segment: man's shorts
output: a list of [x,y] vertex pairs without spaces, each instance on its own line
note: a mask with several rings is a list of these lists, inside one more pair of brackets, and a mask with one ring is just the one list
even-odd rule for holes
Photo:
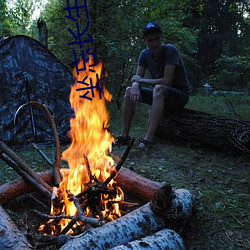
[[[180,109],[184,107],[187,103],[189,99],[189,95],[188,91],[184,91],[171,87],[166,86],[167,92],[165,99],[165,111],[171,111]],[[141,90],[141,99],[140,101],[147,104],[152,105],[153,95],[153,88],[148,88],[142,87]]]

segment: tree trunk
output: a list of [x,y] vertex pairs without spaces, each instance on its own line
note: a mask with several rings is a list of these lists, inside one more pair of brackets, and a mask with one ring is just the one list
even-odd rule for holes
[[39,42],[43,44],[47,49],[48,45],[48,30],[46,24],[43,20],[39,19],[37,22],[37,27],[39,30]]
[[203,112],[186,109],[184,109],[176,113],[164,116],[161,121],[158,127],[155,135],[166,140],[173,140],[192,144],[196,145],[199,144],[209,148],[225,152],[246,153],[250,153],[250,121],[244,121],[210,114]]
[[0,249],[11,250],[23,250],[32,249],[32,248],[27,241],[27,240],[24,236],[17,228],[13,222],[5,211],[0,204]]

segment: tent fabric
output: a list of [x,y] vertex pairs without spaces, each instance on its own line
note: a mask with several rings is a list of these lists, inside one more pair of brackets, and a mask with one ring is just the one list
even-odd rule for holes
[[26,103],[30,100],[44,104],[54,116],[60,140],[67,140],[67,132],[70,127],[69,120],[74,115],[69,102],[70,86],[74,83],[74,79],[70,71],[43,45],[39,42],[27,36],[14,36],[0,41],[0,139],[11,144],[22,144],[28,142],[43,142],[53,139],[53,135],[48,121],[44,112],[34,107],[27,105],[18,112],[15,123],[14,118],[16,112],[21,105]]

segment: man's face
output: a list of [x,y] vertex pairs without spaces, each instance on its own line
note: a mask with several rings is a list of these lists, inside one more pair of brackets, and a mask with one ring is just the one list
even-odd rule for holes
[[145,44],[150,50],[155,51],[159,50],[161,47],[161,41],[162,37],[161,32],[157,31],[154,32],[149,34],[146,34],[144,37],[144,42]]

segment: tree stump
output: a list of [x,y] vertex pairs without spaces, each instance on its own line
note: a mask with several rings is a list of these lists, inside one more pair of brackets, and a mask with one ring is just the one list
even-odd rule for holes
[[246,121],[214,115],[203,112],[187,109],[183,109],[178,112],[166,115],[163,117],[157,129],[155,136],[168,140],[174,140],[179,142],[190,143],[191,145],[195,145],[199,144],[211,149],[215,149],[224,152],[250,153],[250,121]]

